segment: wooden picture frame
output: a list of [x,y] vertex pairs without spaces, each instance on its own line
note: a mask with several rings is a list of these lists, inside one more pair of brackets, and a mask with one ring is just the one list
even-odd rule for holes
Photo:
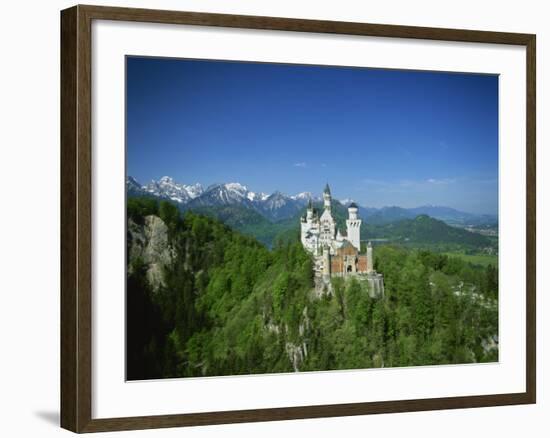
[[[536,247],[535,241],[536,211],[535,100],[536,82],[535,76],[536,36],[528,34],[479,31],[266,17],[89,6],[76,6],[61,12],[61,427],[76,432],[92,432],[296,419],[433,410],[536,403]],[[526,107],[527,200],[526,271],[526,392],[502,394],[308,406],[120,418],[92,419],[92,255],[92,158],[91,154],[92,110],[91,74],[92,68],[92,20],[107,20],[302,32],[497,44],[525,46],[526,50],[526,69],[527,87],[525,91]]]

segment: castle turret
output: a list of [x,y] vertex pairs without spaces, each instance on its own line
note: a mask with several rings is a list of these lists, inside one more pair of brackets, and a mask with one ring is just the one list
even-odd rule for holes
[[336,223],[333,218],[331,212],[331,194],[330,189],[327,183],[323,193],[324,205],[324,210],[320,218],[320,242],[324,245],[332,245],[334,240],[336,236]]
[[357,220],[358,218],[358,209],[357,205],[353,202],[348,206],[348,212],[350,221],[351,220]]
[[329,249],[327,245],[323,246],[323,251],[322,255],[323,259],[323,277],[326,279],[330,278],[331,272],[330,249],[329,251]]
[[324,208],[330,211],[331,207],[331,193],[329,185],[327,183],[323,193],[324,204]]
[[309,221],[310,222],[313,218],[313,208],[311,199],[310,197],[308,204],[306,214],[307,221]]
[[369,241],[367,245],[367,273],[371,273],[374,271],[373,262],[373,250],[371,242]]
[[349,217],[346,221],[347,231],[347,238],[354,247],[360,252],[360,234],[361,220],[358,216],[358,208],[356,204],[352,203],[348,208]]

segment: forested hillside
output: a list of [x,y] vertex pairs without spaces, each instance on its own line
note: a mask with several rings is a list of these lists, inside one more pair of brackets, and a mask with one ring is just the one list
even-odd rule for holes
[[228,205],[227,206],[205,207],[196,208],[192,210],[195,213],[211,217],[216,219],[236,230],[253,237],[271,249],[277,240],[285,239],[290,235],[295,238],[299,232],[299,217],[273,222],[270,221],[255,211],[242,206]]
[[375,268],[385,276],[385,298],[371,299],[366,290],[366,284],[355,280],[333,282],[334,294],[317,297],[313,292],[313,273],[311,259],[292,232],[269,249],[252,237],[244,235],[218,220],[192,212],[182,213],[170,203],[132,197],[128,202],[127,359],[129,380],[174,377],[243,374],[480,362],[498,360],[498,270],[492,266],[484,268],[469,264],[457,258],[399,246],[376,247]]
[[[448,225],[444,222],[425,215],[420,215],[413,219],[403,219],[384,224],[371,223],[369,219],[363,221],[361,228],[361,239],[383,239],[389,242],[407,246],[421,247],[438,251],[469,250],[475,253],[489,247],[495,247],[496,252],[498,238],[494,239],[456,227]],[[300,216],[305,213],[305,209],[289,219],[272,222],[253,210],[240,206],[230,206],[202,207],[191,210],[197,213],[215,218],[244,234],[252,236],[267,246],[272,247],[277,240],[283,240],[296,239],[300,231]],[[346,230],[345,222],[348,216],[347,208],[338,203],[334,203],[332,213],[340,229]],[[321,204],[317,207],[321,212]]]

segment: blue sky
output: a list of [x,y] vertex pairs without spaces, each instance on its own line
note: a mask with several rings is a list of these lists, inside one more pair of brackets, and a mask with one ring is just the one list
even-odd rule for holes
[[306,191],[320,193],[327,181],[336,199],[351,198],[363,205],[376,207],[393,205],[412,207],[428,204],[443,205],[475,213],[498,213],[498,76],[486,75],[333,67],[129,57],[127,61],[127,173],[143,183],[169,174],[177,181],[189,184],[199,182],[205,186],[217,182],[241,182],[251,190],[270,193],[276,190],[290,194]]

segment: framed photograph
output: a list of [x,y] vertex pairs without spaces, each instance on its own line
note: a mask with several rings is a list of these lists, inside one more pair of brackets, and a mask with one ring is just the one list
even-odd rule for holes
[[536,403],[535,301],[535,35],[312,20],[86,6],[76,6],[61,12],[61,426],[75,433]]

